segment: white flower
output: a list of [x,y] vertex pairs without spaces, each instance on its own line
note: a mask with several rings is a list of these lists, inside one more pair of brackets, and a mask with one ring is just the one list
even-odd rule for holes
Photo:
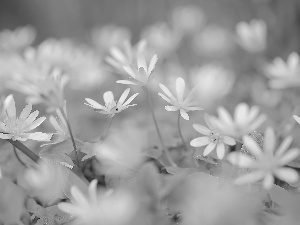
[[185,84],[185,82],[183,78],[179,77],[176,80],[176,99],[174,96],[169,90],[167,87],[162,84],[158,84],[164,93],[158,93],[159,96],[172,105],[173,106],[165,106],[166,111],[180,111],[181,116],[185,119],[189,121],[189,117],[187,113],[188,112],[190,111],[203,110],[201,107],[197,106],[196,100],[195,98],[195,94],[197,87],[194,88],[184,100]]
[[6,116],[0,123],[0,132],[1,130],[0,137],[2,139],[11,139],[14,141],[18,140],[19,141],[25,141],[29,139],[40,141],[50,141],[51,135],[44,133],[40,132],[36,132],[32,133],[30,131],[34,129],[40,125],[47,117],[41,117],[36,119],[39,113],[37,110],[31,113],[32,107],[30,103],[25,107],[18,118],[16,116],[16,108],[14,99],[12,95],[9,95],[5,101],[7,105],[5,109]]
[[[193,139],[190,143],[191,146],[196,147],[201,147],[207,145],[203,153],[204,157],[208,155],[216,148],[218,158],[223,160],[225,153],[225,145],[223,144],[231,145],[235,145],[236,143],[234,139],[228,136],[224,136],[217,128],[207,113],[203,116],[208,127],[206,127],[200,124],[193,124],[193,128],[201,134],[205,135],[204,137],[200,137]],[[198,151],[196,151],[195,154],[196,157],[200,156],[201,153]]]
[[113,93],[110,91],[108,91],[103,94],[103,98],[105,103],[105,106],[104,106],[93,100],[89,98],[84,99],[89,103],[83,103],[93,108],[96,112],[98,112],[102,114],[106,114],[110,117],[112,117],[116,114],[119,113],[124,110],[131,106],[135,106],[136,104],[129,105],[134,99],[138,94],[139,93],[137,93],[133,95],[126,101],[125,101],[130,91],[130,88],[127,88],[122,94],[117,103],[116,100],[115,102]]
[[284,60],[278,57],[274,59],[272,63],[266,66],[265,69],[266,74],[270,79],[269,83],[270,87],[275,88],[286,88],[291,87],[300,86],[300,63],[299,56],[296,52],[294,52],[289,55],[287,62],[282,61]]
[[30,26],[27,26],[23,27],[19,27],[12,31],[10,30],[5,30],[1,31],[0,36],[0,49],[2,49],[10,51],[15,51],[22,50],[26,47],[32,44],[36,36],[36,32],[35,29]]
[[296,115],[293,115],[293,117],[296,121],[299,125],[300,123],[300,117]]
[[245,103],[241,103],[236,106],[233,118],[225,108],[221,107],[218,108],[218,112],[219,118],[214,118],[214,122],[215,122],[217,126],[223,133],[235,138],[241,138],[241,137],[250,133],[260,127],[262,124],[266,119],[266,115],[262,114],[258,116],[259,112],[259,108],[256,106],[252,106],[250,109],[249,106]]
[[69,80],[68,76],[63,75],[61,69],[54,69],[48,76],[34,79],[24,79],[22,78],[11,83],[11,88],[15,90],[23,93],[27,95],[27,101],[34,104],[43,103],[49,107],[47,111],[53,111],[64,106],[64,95],[63,90]]
[[236,31],[238,36],[238,43],[246,50],[250,52],[259,52],[264,51],[266,47],[266,43],[267,29],[265,22],[261,20],[253,20],[249,23],[243,22],[239,22],[236,27]]
[[137,68],[134,66],[133,65],[129,66],[123,66],[123,68],[125,71],[133,80],[118,80],[117,83],[123,84],[136,85],[143,86],[147,85],[149,78],[152,72],[155,68],[156,63],[158,59],[156,54],[153,56],[148,66],[147,65],[146,59],[144,54],[140,54],[137,59]]
[[129,193],[125,192],[115,193],[111,190],[105,191],[107,192],[97,193],[97,180],[93,180],[90,184],[88,190],[88,197],[83,193],[75,186],[71,187],[72,203],[59,203],[58,205],[59,209],[75,217],[76,224],[85,225],[90,225],[105,224],[116,225],[127,224],[134,214],[137,209],[136,204],[133,198]]
[[110,49],[110,54],[111,56],[106,57],[105,61],[118,70],[123,73],[124,72],[123,68],[124,66],[128,67],[135,64],[134,61],[137,60],[137,55],[141,54],[144,50],[146,46],[146,41],[144,40],[139,41],[134,48],[131,44],[129,40],[125,40],[123,45],[123,49],[120,49],[116,47],[115,46]]
[[292,141],[292,137],[285,138],[277,150],[275,152],[276,143],[276,139],[274,131],[272,128],[267,128],[264,135],[264,151],[258,145],[252,138],[248,136],[244,136],[243,140],[245,145],[249,151],[256,159],[254,159],[250,156],[239,152],[234,152],[229,154],[228,159],[233,165],[236,165],[242,168],[247,168],[251,170],[251,172],[236,179],[234,183],[239,184],[253,183],[258,181],[263,180],[263,185],[266,189],[270,189],[274,181],[274,176],[280,179],[289,183],[293,183],[297,181],[299,177],[298,173],[294,169],[285,167],[283,167],[292,161],[299,156],[299,150],[295,148],[287,150],[290,145]]
[[233,72],[220,65],[211,64],[207,64],[200,67],[193,68],[190,72],[190,79],[191,83],[198,86],[198,95],[197,97],[205,109],[213,106],[216,102],[216,101],[221,99],[228,94],[231,90],[233,86],[235,79]]

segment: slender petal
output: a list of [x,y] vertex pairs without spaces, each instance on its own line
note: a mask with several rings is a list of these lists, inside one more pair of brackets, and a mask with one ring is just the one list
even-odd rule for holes
[[151,60],[148,68],[148,74],[151,74],[154,69],[158,59],[157,55],[154,55]]
[[77,204],[82,205],[84,207],[88,208],[89,206],[89,204],[87,200],[83,194],[81,192],[76,186],[72,186],[70,191],[74,199],[76,205]]
[[262,156],[262,152],[260,148],[256,142],[250,137],[248,136],[244,136],[243,139],[244,143],[248,149],[256,158],[260,158]]
[[51,136],[53,136],[45,133],[40,132],[37,132],[33,133],[25,133],[19,136],[22,138],[23,138],[39,141],[49,141],[51,140]]
[[0,133],[0,138],[3,139],[11,139],[12,138],[12,134],[6,134]]
[[133,70],[129,67],[128,66],[124,66],[123,68],[127,74],[131,76],[132,78],[136,79],[137,77]]
[[16,110],[15,101],[12,95],[11,95],[7,97],[6,100],[7,103],[6,110],[8,117],[15,118],[16,116]]
[[217,145],[213,142],[212,142],[208,144],[203,153],[203,156],[206,156],[212,152],[216,146]]
[[110,91],[108,91],[104,93],[103,96],[103,97],[105,104],[108,104],[114,102],[114,96],[112,92]]
[[87,105],[93,108],[98,109],[104,109],[104,106],[103,106],[97,102],[89,98],[85,98],[85,99],[89,104],[84,103]]
[[193,139],[190,143],[191,146],[195,147],[199,147],[207,145],[211,142],[209,138],[210,137],[200,137]]
[[218,110],[219,115],[220,119],[228,125],[232,125],[233,123],[232,117],[231,117],[229,113],[225,108],[221,107],[219,107]]
[[122,94],[119,99],[118,104],[123,104],[127,97],[130,91],[130,88],[127,88]]
[[242,176],[238,178],[233,182],[238,185],[239,185],[251,183],[255,183],[255,182],[259,181],[264,178],[264,172],[260,170],[256,170],[258,171],[249,172],[251,173]]
[[137,93],[133,95],[122,105],[125,106],[126,106],[136,98],[137,95],[138,97],[139,93]]
[[271,128],[267,128],[265,132],[264,145],[264,149],[267,154],[271,154],[273,155],[274,150],[276,142],[276,139],[274,130]]
[[138,83],[133,81],[125,80],[120,80],[116,81],[116,83],[128,85],[138,85]]
[[295,148],[294,148],[292,149],[291,149],[283,155],[279,156],[280,157],[279,160],[280,165],[285,165],[289,163],[298,157],[300,153],[299,149]]
[[296,170],[295,170],[291,168],[280,168],[274,171],[275,176],[282,180],[287,182],[290,183],[294,183],[299,180],[299,175]]
[[231,146],[236,144],[236,141],[232,138],[228,136],[223,136],[223,142],[228,145],[232,145]]
[[200,124],[193,124],[193,128],[198,132],[202,134],[207,136],[211,134],[211,130],[204,126]]
[[272,173],[268,173],[268,174],[264,176],[263,183],[263,187],[266,189],[270,189],[273,185],[274,181],[274,177]]
[[217,155],[219,159],[223,159],[225,154],[225,147],[223,143],[221,141],[219,144],[218,142],[217,149]]
[[171,101],[168,97],[161,93],[158,93],[159,96],[164,100],[171,104]]
[[172,106],[165,106],[165,109],[168,111],[177,111],[180,109],[178,107]]
[[162,85],[164,84],[159,84],[159,86],[162,90],[167,96],[168,97],[174,102],[178,101],[176,99],[166,86]]
[[31,111],[32,111],[32,105],[30,102],[29,105],[28,103],[22,111],[19,117],[20,119],[24,119],[24,120],[29,116]]
[[34,119],[35,121],[38,115],[39,115],[39,111],[37,110],[33,112],[27,117],[26,122],[28,125],[33,123]]
[[282,142],[275,154],[276,156],[280,156],[283,155],[291,144],[293,140],[294,139],[290,136],[288,137],[286,137]]
[[41,117],[36,120],[25,129],[24,132],[30,131],[34,129],[40,125],[46,118],[47,117]]
[[239,152],[233,152],[229,154],[227,158],[230,163],[241,168],[251,168],[255,167],[256,163],[256,161],[255,161],[250,157],[249,156]]
[[184,94],[185,88],[185,82],[183,78],[179,77],[176,80],[176,89],[178,101],[181,102],[183,101]]
[[185,110],[181,109],[180,110],[180,114],[185,120],[189,120],[189,116]]

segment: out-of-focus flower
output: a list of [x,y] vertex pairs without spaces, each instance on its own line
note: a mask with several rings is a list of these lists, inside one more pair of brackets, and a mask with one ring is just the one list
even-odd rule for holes
[[194,5],[185,5],[187,6],[183,6],[175,8],[172,13],[172,23],[176,30],[177,30],[183,33],[192,33],[198,30],[200,30],[205,22],[205,16],[201,9],[198,7]]
[[182,37],[181,33],[178,33],[165,23],[158,23],[146,28],[145,29],[142,34],[143,40],[144,38],[147,42],[147,47],[149,47],[149,51],[153,53],[157,53],[161,58],[170,54],[177,48]]
[[241,103],[236,106],[233,118],[225,108],[221,107],[218,108],[218,112],[219,118],[214,118],[214,122],[216,125],[223,133],[235,138],[241,138],[241,137],[250,133],[260,127],[262,124],[266,119],[266,115],[262,114],[258,116],[259,112],[259,108],[256,106],[252,106],[250,109],[249,106],[245,103]]
[[137,93],[133,95],[126,101],[125,101],[130,91],[130,88],[127,88],[122,94],[119,99],[118,102],[115,101],[113,93],[110,91],[108,91],[103,94],[103,98],[105,103],[105,106],[104,106],[93,100],[89,98],[84,99],[89,103],[83,103],[95,109],[93,110],[102,114],[106,114],[110,117],[112,117],[116,114],[119,113],[124,110],[131,106],[135,106],[136,104],[129,105],[134,99],[138,94],[139,93]]
[[117,83],[124,84],[134,85],[145,86],[148,84],[148,81],[151,74],[155,68],[156,63],[158,59],[156,54],[151,59],[151,60],[148,67],[147,64],[145,56],[142,54],[138,56],[137,63],[137,67],[133,66],[124,66],[123,68],[125,71],[133,80],[118,80]]
[[279,89],[293,87],[300,86],[300,63],[299,56],[296,52],[292,52],[289,56],[286,63],[282,59],[278,57],[274,59],[272,63],[266,66],[265,69],[266,75],[270,78],[269,85],[270,87]]
[[220,100],[224,97],[230,92],[235,81],[235,77],[232,71],[227,69],[222,66],[212,64],[208,64],[201,67],[194,68],[190,72],[190,83],[198,86],[198,100],[204,108],[209,108],[216,103],[216,101]]
[[228,159],[233,165],[236,165],[242,168],[247,168],[251,170],[251,172],[236,179],[235,182],[237,184],[241,184],[254,183],[258,181],[263,180],[263,184],[264,188],[269,189],[271,188],[274,181],[274,176],[280,179],[289,183],[294,183],[299,179],[299,175],[294,169],[285,167],[283,167],[292,161],[299,156],[299,149],[294,148],[289,150],[287,150],[290,145],[292,141],[292,137],[285,138],[277,150],[275,152],[276,143],[276,139],[274,131],[272,128],[267,128],[264,135],[264,149],[262,150],[258,145],[251,137],[245,136],[243,138],[244,143],[247,148],[251,154],[256,158],[254,160],[252,157],[242,153],[234,152],[229,154]]
[[51,142],[41,145],[41,147],[47,146],[48,145],[52,145],[60,143],[68,139],[70,136],[69,132],[68,127],[64,118],[60,110],[56,109],[57,117],[56,119],[52,114],[49,119],[51,124],[55,130],[56,132],[52,134]]
[[[204,157],[208,155],[216,148],[218,158],[223,160],[226,151],[225,146],[224,144],[231,145],[231,146],[236,144],[235,140],[232,138],[228,136],[223,135],[222,133],[215,125],[208,114],[205,114],[204,117],[206,123],[208,127],[206,127],[200,124],[193,124],[193,128],[201,134],[205,135],[204,137],[200,137],[193,139],[190,143],[191,146],[196,147],[201,147],[207,145],[203,153]],[[198,149],[195,153],[196,158],[197,157],[202,155],[201,154]]]
[[54,202],[58,199],[65,197],[64,191],[68,185],[68,174],[69,172],[67,168],[61,165],[56,164],[52,164],[44,160],[39,160],[38,167],[34,168],[30,168],[26,170],[21,184],[30,194],[33,197],[37,197],[45,203],[49,203],[50,204]]
[[293,117],[296,121],[299,125],[300,123],[300,117],[296,115],[293,115]]
[[25,107],[18,118],[16,116],[16,108],[14,99],[12,95],[11,95],[6,98],[7,106],[5,109],[6,116],[0,123],[0,132],[1,130],[0,137],[2,139],[11,139],[14,141],[18,140],[19,141],[25,141],[29,139],[39,141],[50,141],[51,135],[44,133],[40,132],[36,132],[32,133],[30,132],[41,124],[47,117],[41,117],[36,119],[39,113],[37,110],[31,113],[32,107],[30,103]]
[[196,52],[197,54],[212,57],[218,57],[226,55],[232,51],[234,46],[234,44],[231,36],[229,33],[226,29],[216,25],[210,25],[194,36],[192,44],[193,44],[193,48]]
[[159,96],[170,104],[172,105],[170,106],[165,106],[166,111],[180,111],[181,116],[186,120],[189,120],[189,115],[186,113],[190,111],[203,110],[195,101],[195,98],[199,96],[195,96],[195,92],[198,87],[194,87],[185,99],[184,98],[185,86],[185,82],[183,78],[179,77],[176,80],[176,99],[174,96],[167,87],[162,84],[158,84],[164,93],[158,93]]
[[96,28],[92,30],[91,34],[92,40],[94,44],[102,53],[106,53],[110,48],[115,47],[121,47],[124,42],[124,41],[132,39],[131,38],[131,34],[129,30],[127,28],[123,27],[119,27],[112,24],[105,26],[101,28]]
[[124,41],[122,49],[120,49],[116,47],[112,47],[110,50],[110,55],[112,56],[107,56],[106,58],[106,62],[108,63],[120,72],[124,74],[124,72],[123,66],[130,67],[131,65],[135,65],[135,61],[137,60],[138,56],[144,52],[146,46],[146,42],[145,40],[141,40],[134,46],[132,46],[129,40],[125,40],[127,41]]
[[63,75],[61,69],[55,69],[46,77],[31,79],[21,78],[12,83],[11,83],[10,87],[15,90],[23,93],[27,95],[27,101],[34,104],[42,103],[49,107],[47,111],[53,111],[64,106],[64,95],[63,90],[66,84],[68,83],[69,79],[67,76]]
[[22,27],[19,27],[12,31],[10,30],[4,30],[0,32],[0,50],[2,49],[6,51],[15,51],[22,50],[28,46],[31,45],[34,40],[36,36],[36,32],[34,28],[30,26],[26,26]]
[[58,205],[59,209],[73,216],[76,224],[83,225],[89,225],[106,224],[115,225],[128,224],[135,213],[137,209],[137,207],[132,195],[127,192],[115,192],[111,190],[104,192],[97,193],[97,180],[93,180],[89,186],[88,193],[88,197],[83,193],[75,186],[71,187],[72,200],[73,204],[71,203],[59,203]]
[[51,68],[59,68],[66,74],[71,78],[71,82],[72,87],[79,88],[93,87],[102,83],[106,76],[107,72],[105,72],[104,66],[102,60],[99,55],[86,46],[78,46],[74,44],[69,40],[65,39],[60,40],[52,39],[48,39],[43,42],[36,48],[30,48],[26,49],[25,53],[25,57],[30,59],[34,63],[42,66],[46,66]]
[[257,52],[261,52],[265,50],[266,46],[267,27],[264,21],[260,20],[253,20],[249,23],[243,22],[239,22],[236,26],[236,32],[238,36],[238,43],[247,51],[256,53]]

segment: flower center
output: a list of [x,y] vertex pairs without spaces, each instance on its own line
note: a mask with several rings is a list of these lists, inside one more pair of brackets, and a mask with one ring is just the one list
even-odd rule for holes
[[218,132],[214,131],[212,131],[210,135],[210,138],[211,142],[218,143],[219,143],[220,139],[221,141],[221,136]]

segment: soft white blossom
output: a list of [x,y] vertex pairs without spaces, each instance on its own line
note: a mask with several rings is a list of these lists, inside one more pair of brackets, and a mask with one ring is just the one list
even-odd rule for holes
[[45,133],[39,132],[30,132],[34,129],[40,125],[47,117],[41,117],[36,119],[39,113],[37,110],[31,113],[32,109],[31,102],[24,108],[19,117],[16,116],[16,108],[14,99],[12,94],[5,99],[6,104],[5,111],[6,116],[0,122],[0,139],[11,139],[14,141],[25,141],[29,139],[39,141],[50,141],[51,135]]
[[225,134],[235,138],[239,138],[250,133],[258,128],[263,124],[266,119],[266,115],[264,114],[259,115],[259,108],[256,106],[249,107],[246,103],[241,103],[236,106],[233,118],[230,114],[225,108],[221,107],[218,108],[218,113],[219,117],[213,119],[219,129]]
[[166,101],[172,105],[165,106],[166,111],[180,111],[181,116],[185,119],[189,121],[189,117],[187,113],[188,111],[204,110],[200,107],[199,107],[196,101],[197,95],[195,95],[197,90],[197,86],[193,89],[191,91],[186,98],[184,98],[185,86],[185,82],[183,78],[179,77],[176,80],[176,97],[172,94],[168,88],[162,84],[158,84],[164,93],[158,93],[159,96]]
[[283,61],[283,59],[278,57],[274,59],[272,63],[267,65],[266,65],[265,69],[266,75],[270,78],[269,83],[270,87],[279,89],[284,88],[295,87],[300,86],[300,63],[299,56],[295,51],[288,56],[287,62]]
[[104,92],[103,97],[105,104],[104,106],[93,100],[89,98],[86,98],[87,103],[83,103],[95,109],[93,110],[102,114],[106,114],[110,117],[112,117],[116,114],[119,113],[124,110],[131,106],[135,106],[137,104],[133,104],[129,105],[134,99],[138,94],[139,93],[133,94],[130,98],[126,100],[127,97],[130,91],[130,88],[127,88],[122,94],[119,99],[118,102],[115,101],[113,93],[110,91]]
[[258,181],[263,180],[263,185],[266,189],[270,189],[274,181],[274,176],[280,179],[289,183],[295,183],[299,178],[297,171],[291,168],[284,167],[289,163],[295,159],[299,156],[299,149],[294,148],[289,150],[288,149],[292,141],[292,137],[288,137],[283,140],[281,144],[275,152],[276,144],[276,137],[273,128],[267,128],[264,135],[264,149],[261,149],[257,143],[249,136],[244,136],[243,138],[244,144],[247,148],[250,153],[253,157],[247,155],[240,152],[235,152],[231,153],[228,157],[229,162],[233,164],[242,168],[247,168],[251,170],[250,172],[236,179],[235,182],[237,184],[241,184],[254,183]]
[[133,198],[129,193],[125,192],[120,192],[116,193],[112,190],[97,192],[97,180],[93,180],[90,184],[88,190],[88,196],[81,192],[76,186],[72,186],[71,191],[72,199],[72,203],[59,203],[58,206],[60,210],[69,214],[74,217],[76,224],[83,225],[97,225],[101,224],[120,225],[127,224],[130,220],[134,214],[136,210],[136,204]]
[[253,20],[249,23],[243,22],[239,22],[236,26],[236,32],[238,36],[238,43],[246,50],[250,52],[260,52],[265,50],[266,46],[267,27],[264,21],[260,20]]
[[148,81],[151,74],[155,68],[156,63],[158,59],[156,54],[151,59],[150,63],[148,65],[144,54],[140,54],[137,59],[137,67],[133,66],[134,65],[128,66],[124,66],[123,68],[128,75],[133,79],[129,80],[118,80],[117,83],[124,84],[135,85],[144,86],[148,84]]
[[[205,114],[204,117],[206,123],[208,127],[204,126],[200,124],[193,124],[193,127],[196,131],[205,136],[196,138],[191,141],[190,145],[194,147],[199,147],[206,146],[205,151],[204,149],[203,155],[204,157],[208,155],[215,149],[216,149],[217,155],[219,159],[223,159],[226,153],[225,144],[228,145],[235,145],[236,143],[234,139],[228,136],[223,135],[223,134],[215,125],[208,114]],[[201,156],[200,149],[199,149],[195,151],[195,156]]]

